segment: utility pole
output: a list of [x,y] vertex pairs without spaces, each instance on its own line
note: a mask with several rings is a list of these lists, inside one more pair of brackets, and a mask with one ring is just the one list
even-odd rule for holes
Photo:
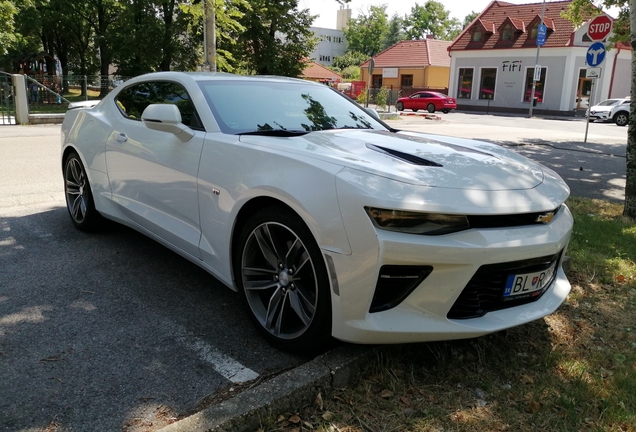
[[[536,81],[537,73],[536,68],[539,67],[539,58],[540,48],[542,44],[537,43],[537,50],[535,63],[535,67],[533,79],[532,90],[530,96],[530,100],[529,117],[532,117],[533,113],[534,100],[535,100]],[[540,26],[545,26],[544,20],[545,8],[545,0],[543,1]],[[539,37],[539,34],[537,34],[537,41]],[[540,79],[540,72],[539,74],[539,81]],[[543,88],[543,93],[545,90]]]
[[216,43],[215,20],[215,0],[204,0],[204,13],[205,17],[204,40],[205,57],[204,58],[203,70],[211,72],[216,72]]

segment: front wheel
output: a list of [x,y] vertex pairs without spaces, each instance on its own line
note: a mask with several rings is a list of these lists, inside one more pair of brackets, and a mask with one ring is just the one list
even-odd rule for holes
[[616,125],[621,126],[625,126],[628,124],[629,118],[627,113],[623,112],[618,112],[614,117],[614,121]]
[[398,111],[402,111],[404,110],[404,106],[402,102],[397,102],[396,107],[396,108]]
[[79,229],[85,231],[91,231],[98,227],[101,220],[101,216],[95,208],[91,188],[84,168],[78,154],[73,151],[66,158],[64,164],[65,197],[69,214],[74,225]]
[[300,217],[283,206],[271,206],[260,211],[251,217],[242,231],[234,256],[234,264],[236,280],[250,309],[252,319],[259,329],[272,344],[282,349],[298,352],[314,352],[324,348],[331,340],[331,301],[328,275],[322,254],[311,233]]
[[435,111],[435,107],[433,103],[429,103],[427,107],[427,111],[430,113],[434,113]]

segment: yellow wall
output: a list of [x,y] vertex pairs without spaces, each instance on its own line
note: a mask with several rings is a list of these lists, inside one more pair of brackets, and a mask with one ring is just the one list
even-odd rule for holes
[[[401,88],[401,75],[413,75],[413,87],[420,87],[445,88],[449,86],[450,71],[450,67],[439,67],[432,66],[421,68],[398,68],[398,78],[383,78],[382,82],[384,87]],[[361,80],[368,83],[368,68],[361,68]],[[383,68],[375,68],[372,75],[381,75]]]

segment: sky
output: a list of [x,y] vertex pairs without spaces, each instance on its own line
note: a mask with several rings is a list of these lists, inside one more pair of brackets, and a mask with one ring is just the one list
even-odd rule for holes
[[[352,11],[352,17],[355,18],[360,10],[367,11],[369,6],[373,6],[387,4],[387,13],[390,18],[396,12],[400,17],[410,13],[412,7],[416,4],[424,5],[427,0],[351,0],[349,7]],[[299,6],[301,9],[308,8],[315,15],[320,15],[313,23],[313,27],[336,28],[336,17],[337,11],[340,7],[336,0],[299,0]],[[491,0],[437,0],[443,3],[446,9],[450,11],[451,17],[456,18],[462,23],[465,16],[473,11],[480,12],[490,4]],[[539,3],[541,0],[505,0],[506,2],[516,4]]]
[[[313,15],[320,15],[313,23],[314,27],[332,28],[336,28],[336,17],[337,11],[340,7],[336,0],[299,0],[299,8],[309,8]],[[367,11],[369,6],[373,6],[387,4],[387,13],[390,18],[396,12],[400,17],[410,13],[412,7],[416,4],[424,5],[427,0],[351,0],[349,7],[352,11],[352,17],[355,18],[360,10]],[[447,10],[449,9],[451,17],[457,18],[461,22],[463,22],[464,17],[473,11],[480,12],[492,1],[488,0],[441,0]],[[507,0],[507,2],[517,4],[532,3],[532,0]]]

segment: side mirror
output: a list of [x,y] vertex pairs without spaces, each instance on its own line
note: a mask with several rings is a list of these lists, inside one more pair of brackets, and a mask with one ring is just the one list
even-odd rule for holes
[[380,116],[377,110],[376,109],[367,107],[368,108],[364,108],[367,113],[368,113],[376,119],[380,119]]
[[186,142],[194,136],[194,132],[188,127],[182,123],[181,115],[176,105],[168,104],[151,104],[146,107],[142,114],[141,119],[145,126],[150,129],[172,133],[178,137],[181,141]]

